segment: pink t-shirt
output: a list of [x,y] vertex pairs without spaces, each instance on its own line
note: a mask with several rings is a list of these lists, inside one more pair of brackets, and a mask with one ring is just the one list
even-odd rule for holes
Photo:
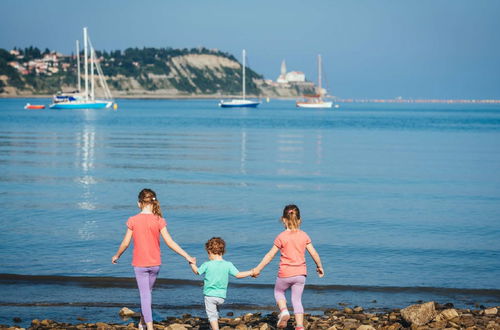
[[129,218],[126,224],[129,229],[133,231],[133,241],[134,245],[133,254],[132,265],[138,267],[148,267],[161,265],[160,236],[160,232],[166,225],[166,221],[162,218],[153,214],[142,214],[141,213]]
[[305,232],[301,230],[285,230],[276,237],[274,244],[278,249],[279,247],[281,253],[278,277],[289,277],[303,275],[307,275],[305,255],[306,246],[311,243],[311,240]]

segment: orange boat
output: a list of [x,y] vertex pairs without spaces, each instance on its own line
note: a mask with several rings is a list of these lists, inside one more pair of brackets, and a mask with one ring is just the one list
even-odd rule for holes
[[45,109],[45,105],[33,105],[29,103],[27,103],[24,108],[27,109]]

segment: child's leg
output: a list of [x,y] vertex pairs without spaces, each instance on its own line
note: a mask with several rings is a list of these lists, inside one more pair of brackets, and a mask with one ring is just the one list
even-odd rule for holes
[[276,281],[274,291],[275,299],[280,310],[280,313],[278,317],[277,328],[285,328],[290,317],[289,313],[287,309],[286,301],[285,292],[290,286],[288,278],[280,278],[278,277]]
[[301,300],[305,284],[306,276],[296,276],[289,279],[293,279],[293,283],[291,286],[291,298],[296,322],[296,326],[299,327],[303,326],[303,315],[304,311]]
[[141,311],[143,318],[146,323],[148,329],[153,329],[151,304],[152,300],[151,298],[150,279],[150,274],[151,272],[150,267],[134,267],[134,271],[136,276],[136,279],[139,290],[141,302]]
[[213,297],[205,296],[204,298],[206,311],[208,319],[210,323],[212,330],[219,330],[218,322],[219,314],[219,305],[221,305],[224,301],[224,299],[219,297]]
[[149,284],[150,290],[151,292],[153,288],[158,275],[160,270],[160,266],[155,266],[153,267],[148,267],[150,268],[149,279]]

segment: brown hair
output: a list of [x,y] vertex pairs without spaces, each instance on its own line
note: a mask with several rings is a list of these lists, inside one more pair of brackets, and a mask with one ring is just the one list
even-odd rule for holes
[[300,212],[299,208],[295,205],[291,204],[291,205],[286,205],[283,211],[282,221],[283,221],[288,229],[293,230],[298,230],[300,227],[301,223]]
[[140,205],[141,209],[145,206],[149,204],[153,205],[152,206],[152,213],[160,217],[163,217],[161,209],[160,204],[156,196],[156,194],[153,190],[145,188],[145,189],[141,190],[138,196],[138,201]]
[[208,253],[210,253],[216,255],[224,255],[225,251],[225,242],[222,238],[218,237],[213,237],[206,242],[205,247]]

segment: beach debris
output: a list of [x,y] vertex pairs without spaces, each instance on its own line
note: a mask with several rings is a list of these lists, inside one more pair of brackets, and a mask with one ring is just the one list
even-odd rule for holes
[[135,315],[135,312],[130,309],[126,307],[124,307],[119,311],[119,315],[123,317],[131,317]]
[[420,326],[429,323],[436,316],[436,312],[434,302],[427,302],[427,303],[412,305],[405,308],[400,311],[403,318],[406,322]]

